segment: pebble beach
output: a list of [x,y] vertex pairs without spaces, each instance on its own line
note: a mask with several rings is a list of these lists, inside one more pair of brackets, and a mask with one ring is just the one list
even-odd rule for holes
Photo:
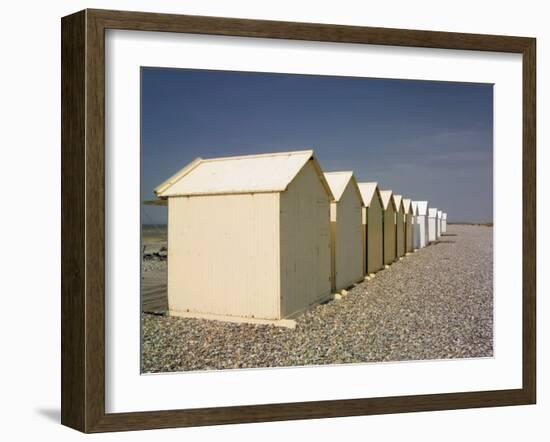
[[[296,329],[291,329],[267,325],[232,323],[211,320],[171,317],[158,313],[142,313],[142,372],[149,373],[196,370],[208,370],[418,360],[493,357],[493,227],[478,225],[449,225],[447,232],[438,242],[404,257],[370,279],[356,285],[343,297],[314,307],[296,318]],[[144,275],[165,272],[166,260],[144,261]]]

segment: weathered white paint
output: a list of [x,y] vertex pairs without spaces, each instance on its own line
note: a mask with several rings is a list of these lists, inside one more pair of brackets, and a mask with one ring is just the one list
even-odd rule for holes
[[331,204],[331,242],[333,251],[332,256],[333,261],[332,266],[333,290],[338,291],[346,288],[359,281],[363,280],[365,273],[363,259],[362,209],[363,205],[360,192],[352,172],[332,172],[324,174],[335,199]]
[[444,212],[442,215],[442,230],[441,228],[442,233],[446,233],[447,229],[447,213]]
[[442,234],[442,213],[444,213],[440,210],[438,210],[437,215],[437,236],[439,240]]
[[397,258],[401,257],[405,255],[405,216],[402,196],[393,194],[393,197],[395,202],[396,210],[396,249],[396,256]]
[[420,223],[419,217],[418,202],[414,201],[411,201],[411,206],[413,213],[413,249],[420,249],[421,247]]
[[412,200],[404,198],[403,201],[404,210],[405,232],[405,252],[412,252],[414,249],[414,220],[415,218],[412,206]]
[[396,208],[393,196],[393,192],[390,190],[380,190],[383,206],[383,214],[384,218],[383,227],[384,249],[384,254],[383,261],[386,266],[394,262],[396,258]]
[[[166,186],[159,186],[157,195],[168,200],[168,304],[171,313],[209,317],[215,315],[222,319],[230,316],[271,320],[286,318],[330,297],[330,206],[333,196],[316,160],[311,154],[285,186],[285,190],[270,192],[266,188],[258,191],[232,193],[235,181],[226,179],[227,189],[219,185],[208,187],[192,176],[204,166],[203,160],[196,160]],[[225,161],[235,166],[235,171],[245,173],[238,160],[232,158]],[[279,167],[282,154],[273,154],[275,168]],[[226,165],[218,169],[231,174],[232,168]],[[177,192],[172,194],[171,187],[179,184]],[[261,156],[262,165],[269,156]],[[181,195],[182,189],[186,189],[189,195]],[[203,190],[211,190],[213,194],[203,194]],[[300,151],[296,156],[303,157]]]
[[365,243],[365,252],[366,274],[374,273],[383,268],[384,264],[383,259],[384,253],[383,218],[383,205],[380,191],[376,182],[358,183],[363,201],[363,227],[364,231],[363,235]]
[[437,240],[438,239],[437,232],[438,226],[438,220],[437,215],[438,209],[436,208],[429,208],[428,211],[428,217],[429,221],[428,228],[428,238],[429,242],[432,242]]
[[428,211],[429,209],[427,201],[415,201],[412,203],[417,205],[418,214],[417,221],[417,229],[419,241],[418,243],[420,248],[423,248],[427,246],[429,242],[429,224]]

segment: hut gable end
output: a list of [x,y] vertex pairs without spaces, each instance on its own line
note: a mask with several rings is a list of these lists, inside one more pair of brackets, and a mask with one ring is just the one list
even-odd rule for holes
[[352,171],[343,171],[341,172],[332,172],[324,173],[324,176],[329,186],[335,201],[340,201],[344,194],[348,190],[348,186],[351,186],[358,197],[362,202],[362,197],[360,189],[356,181]]
[[406,214],[409,214],[414,215],[415,213],[414,209],[413,211],[412,203],[411,199],[408,199],[404,198],[403,200],[404,210]]
[[398,210],[397,209],[394,198],[393,197],[393,191],[391,190],[381,190],[380,192],[383,204],[383,205],[384,210],[388,210],[390,203],[394,210]]
[[404,211],[403,201],[403,199],[402,195],[398,195],[394,194],[393,197],[395,203],[396,211],[400,212],[403,208]]
[[416,204],[418,209],[418,215],[420,216],[424,216],[428,215],[428,202],[426,201],[415,201],[414,204]]
[[362,182],[358,184],[363,199],[363,203],[365,207],[370,207],[375,197],[378,198],[381,206],[383,205],[382,199],[380,193],[377,182]]

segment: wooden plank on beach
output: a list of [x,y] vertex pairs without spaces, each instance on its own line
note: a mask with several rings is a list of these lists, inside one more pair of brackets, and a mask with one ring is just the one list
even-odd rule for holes
[[167,285],[166,272],[144,272],[141,281],[141,310],[144,312],[160,313],[164,312],[168,309],[167,292]]

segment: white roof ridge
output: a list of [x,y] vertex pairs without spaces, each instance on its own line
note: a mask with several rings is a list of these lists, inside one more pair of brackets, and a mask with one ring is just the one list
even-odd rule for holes
[[329,172],[324,172],[325,175],[345,174],[353,174],[353,171],[333,171]]
[[284,151],[268,153],[239,155],[222,157],[201,158],[201,162],[231,161],[234,160],[248,159],[268,157],[283,156],[287,156],[309,154],[314,155],[313,149],[305,149],[303,150]]

